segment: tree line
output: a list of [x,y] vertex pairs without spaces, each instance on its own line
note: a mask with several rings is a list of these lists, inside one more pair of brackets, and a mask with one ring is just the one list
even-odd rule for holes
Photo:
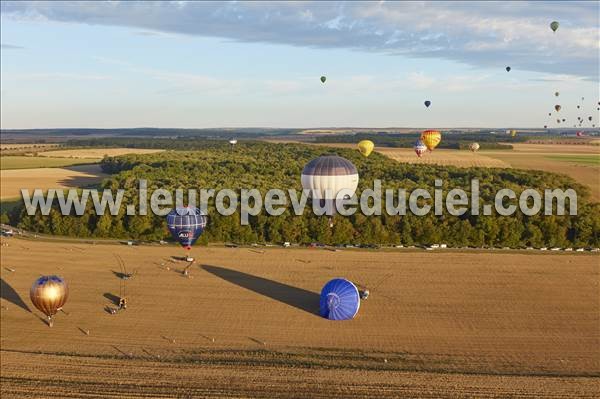
[[[125,189],[124,204],[137,203],[139,178],[148,180],[148,189],[163,188],[173,191],[178,188],[203,188],[224,189],[258,188],[263,193],[272,188],[301,190],[300,175],[304,165],[317,156],[334,153],[352,161],[359,171],[360,177],[358,192],[371,187],[374,179],[381,179],[383,189],[406,189],[408,193],[417,188],[424,188],[433,194],[435,179],[442,179],[444,193],[455,187],[469,192],[471,179],[478,178],[482,203],[493,204],[496,191],[508,187],[518,194],[526,188],[534,188],[541,192],[546,188],[575,189],[578,194],[578,216],[527,216],[520,213],[510,216],[502,216],[495,213],[490,216],[474,215],[469,211],[458,217],[447,213],[437,216],[430,212],[427,216],[397,215],[366,216],[358,213],[348,217],[336,215],[332,229],[326,217],[317,216],[307,210],[303,216],[295,216],[290,206],[283,215],[275,217],[262,212],[259,216],[251,216],[249,225],[241,226],[239,211],[230,216],[219,215],[210,203],[208,227],[199,242],[233,242],[242,243],[279,242],[342,244],[381,244],[426,245],[442,242],[452,246],[495,247],[600,246],[600,204],[590,202],[588,190],[566,176],[548,173],[496,168],[459,168],[448,166],[401,164],[375,152],[367,159],[354,150],[291,144],[278,144],[253,141],[241,142],[232,148],[226,141],[150,139],[137,139],[126,145],[173,150],[154,154],[134,154],[104,158],[101,165],[110,176],[101,183],[100,188]],[[26,230],[42,233],[81,237],[108,237],[126,239],[154,240],[169,239],[165,218],[150,214],[146,216],[128,216],[123,208],[117,216],[96,215],[90,200],[84,216],[61,216],[56,203],[49,216],[27,215],[22,205],[13,212],[11,222]],[[111,139],[103,143],[122,147],[126,139]]]

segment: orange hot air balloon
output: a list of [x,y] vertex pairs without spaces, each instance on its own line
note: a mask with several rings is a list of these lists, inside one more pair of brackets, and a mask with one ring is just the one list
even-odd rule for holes
[[441,141],[441,134],[439,131],[435,130],[424,130],[421,135],[421,139],[429,151],[431,151],[438,146],[438,145]]
[[30,290],[30,298],[35,307],[47,316],[49,326],[52,327],[53,323],[53,319],[52,318],[64,305],[68,297],[68,287],[64,279],[55,275],[43,276],[37,279],[33,284]]

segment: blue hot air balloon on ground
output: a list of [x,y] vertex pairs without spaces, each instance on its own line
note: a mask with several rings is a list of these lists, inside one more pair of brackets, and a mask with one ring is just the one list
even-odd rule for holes
[[358,312],[360,305],[360,297],[358,288],[351,281],[341,278],[337,278],[328,282],[322,289],[320,297],[320,315],[331,320],[348,320],[354,318]]
[[[190,206],[188,207],[182,207],[174,209],[167,215],[167,226],[173,238],[180,243],[180,245],[189,251],[194,243],[195,243],[205,229],[207,222],[207,216],[198,208]],[[188,253],[187,260],[194,260],[189,257],[189,252]]]

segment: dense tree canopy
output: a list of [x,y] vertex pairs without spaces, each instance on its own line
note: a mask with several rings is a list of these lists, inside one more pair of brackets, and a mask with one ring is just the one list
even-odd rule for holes
[[[346,217],[336,215],[334,227],[330,229],[326,218],[316,216],[307,209],[303,216],[295,216],[289,207],[281,217],[269,216],[264,210],[259,216],[251,216],[249,225],[241,226],[239,211],[230,216],[219,215],[213,207],[209,207],[209,224],[200,241],[237,242],[241,243],[290,241],[300,243],[321,242],[331,244],[388,244],[423,245],[443,242],[453,246],[598,246],[600,242],[600,204],[590,204],[586,189],[566,176],[510,169],[478,168],[458,168],[446,166],[402,164],[375,153],[366,159],[356,150],[325,148],[295,144],[279,144],[241,141],[233,150],[225,141],[187,140],[137,140],[131,146],[170,148],[175,150],[154,154],[117,156],[103,159],[102,168],[112,175],[102,183],[102,188],[125,189],[125,204],[137,204],[138,179],[147,179],[149,188],[182,189],[256,188],[264,192],[273,188],[301,190],[300,177],[303,166],[312,158],[329,153],[335,153],[352,161],[361,175],[358,192],[371,187],[374,179],[381,179],[383,189],[406,189],[407,193],[416,188],[426,188],[433,196],[435,179],[442,179],[444,196],[452,188],[462,188],[469,193],[471,179],[479,178],[481,202],[493,205],[495,193],[502,188],[511,188],[518,194],[526,188],[534,188],[542,192],[546,188],[574,188],[578,194],[578,216],[526,216],[519,212],[511,216],[501,216],[494,213],[490,216],[472,215],[470,211],[461,216],[452,216],[444,209],[443,215],[435,217],[433,210],[426,216],[405,215],[387,215],[384,208],[382,216],[366,216],[359,213]],[[61,216],[56,206],[49,216],[29,216],[22,210],[19,216],[19,227],[38,232],[83,237],[106,237],[156,240],[169,238],[164,217],[152,215],[143,216],[128,216],[124,206],[117,216],[97,216],[90,201],[84,216]]]

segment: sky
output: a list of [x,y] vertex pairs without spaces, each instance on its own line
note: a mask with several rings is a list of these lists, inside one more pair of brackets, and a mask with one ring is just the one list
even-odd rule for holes
[[[580,114],[598,121],[600,36],[600,2],[307,2],[48,2],[1,2],[1,74],[1,128],[45,128],[178,127],[185,128],[233,127],[516,127],[557,127],[554,104],[562,105],[560,116],[572,124]],[[555,20],[561,25],[554,33],[548,24]],[[428,109],[422,104],[426,100],[433,102]],[[322,75],[328,77],[325,85],[319,81]]]

